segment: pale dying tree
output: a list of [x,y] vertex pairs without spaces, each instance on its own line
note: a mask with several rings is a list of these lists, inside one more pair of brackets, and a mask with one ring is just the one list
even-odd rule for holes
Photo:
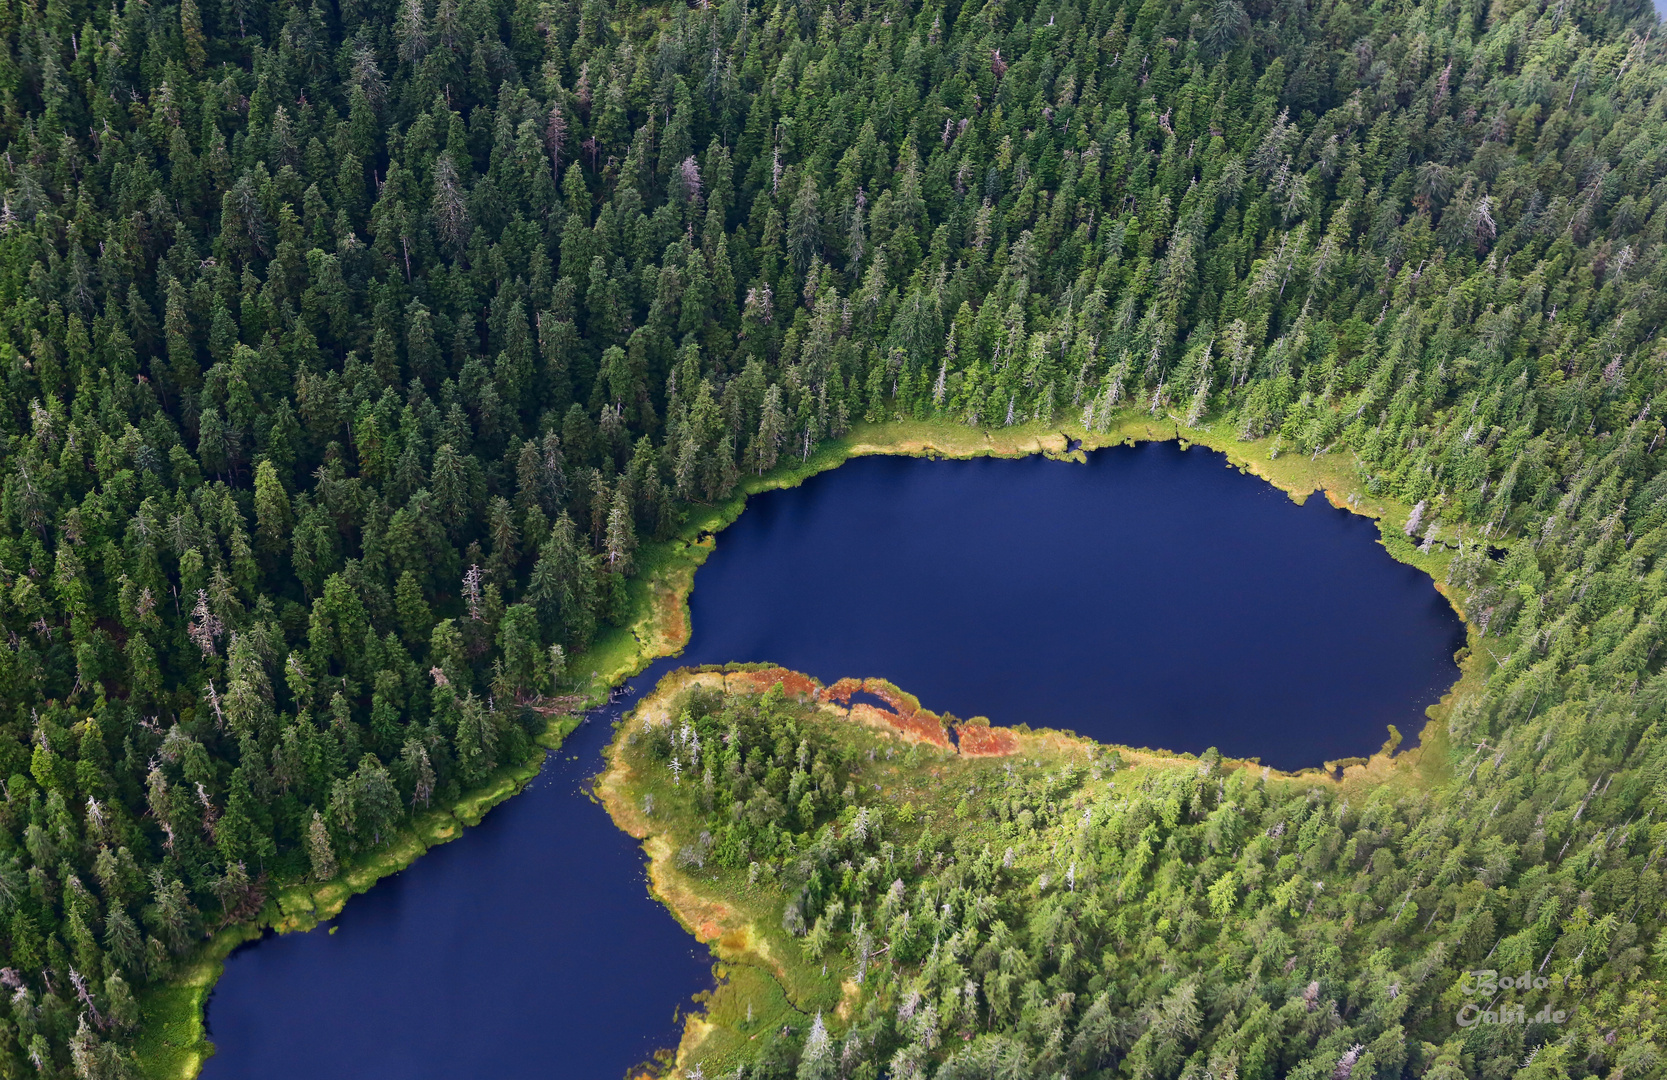
[[306,848],[313,872],[314,881],[326,881],[335,877],[337,872],[337,863],[328,828],[321,813],[315,809],[308,829]]
[[442,242],[454,252],[461,253],[468,240],[471,228],[462,180],[450,154],[445,152],[436,159],[433,174],[433,188],[432,211],[436,230]]

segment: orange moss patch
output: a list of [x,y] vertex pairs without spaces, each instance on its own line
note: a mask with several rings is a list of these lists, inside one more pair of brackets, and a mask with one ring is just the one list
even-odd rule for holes
[[[941,717],[920,707],[918,699],[885,680],[874,678],[861,679],[843,678],[819,692],[819,700],[826,704],[848,707],[850,718],[859,722],[890,729],[913,741],[926,742],[943,749],[953,749],[948,730]],[[864,703],[850,704],[851,697],[858,692],[864,692],[879,698],[891,708],[882,708]]]
[[896,723],[899,728],[917,735],[921,739],[944,749],[952,749],[953,745],[945,726],[938,715],[922,710],[900,718]]
[[959,752],[964,756],[1002,756],[1018,752],[1018,740],[1015,732],[1008,729],[982,725],[965,724],[955,728]]
[[899,714],[905,716],[921,711],[918,699],[906,693],[888,681],[881,679],[870,678],[863,680],[862,690],[878,697]]
[[726,689],[731,692],[762,694],[779,683],[786,695],[802,700],[818,698],[820,684],[808,675],[781,668],[775,668],[758,671],[730,672],[725,675]]
[[814,678],[800,673],[782,670],[781,677],[784,692],[802,700],[815,698],[820,688],[820,684]]
[[943,749],[951,749],[952,745],[942,721],[933,713],[922,711],[904,715],[863,703],[851,705],[849,716],[856,721],[892,729],[911,741],[926,742]]
[[886,710],[864,703],[856,703],[851,706],[847,715],[854,721],[889,730],[899,730],[896,722],[901,718]]
[[821,700],[826,703],[831,702],[844,706],[849,704],[851,696],[862,689],[862,680],[847,677],[839,680],[822,691]]

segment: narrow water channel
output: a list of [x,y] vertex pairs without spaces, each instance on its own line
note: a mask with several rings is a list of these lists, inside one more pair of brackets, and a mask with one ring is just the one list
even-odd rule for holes
[[888,677],[936,710],[1073,729],[1106,741],[1197,751],[1209,746],[1292,768],[1377,749],[1390,722],[1416,737],[1423,711],[1453,682],[1464,628],[1425,576],[1388,558],[1372,523],[1312,499],[1302,507],[1208,451],[1152,444],[1095,452],[1086,466],[1042,460],[955,462],[870,457],[753,501],[698,574],[691,604],[694,635],[684,657],[657,661],[574,735],[526,792],[490,813],[481,826],[353,900],[330,928],[264,940],[234,953],[209,1005],[209,1028],[219,1051],[204,1070],[208,1080],[616,1077],[677,1037],[674,1015],[711,982],[709,957],[647,893],[641,851],[584,792],[617,716],[666,671],[686,663],[774,661],[830,680],[847,675]]
[[527,790],[491,812],[461,839],[432,849],[407,869],[348,902],[340,918],[309,933],[270,937],[236,951],[210,1001],[207,1024],[218,1051],[203,1070],[208,1079],[265,1078],[288,1080],[571,1077],[613,1080],[674,1040],[676,1014],[691,1007],[690,995],[711,984],[711,958],[648,893],[642,850],[585,793],[617,716],[628,698],[575,731]]

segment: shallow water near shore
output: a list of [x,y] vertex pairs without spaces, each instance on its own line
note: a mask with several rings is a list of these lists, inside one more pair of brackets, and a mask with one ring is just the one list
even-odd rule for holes
[[1110,742],[1197,751],[1209,746],[1290,768],[1377,750],[1389,722],[1414,737],[1428,706],[1456,679],[1463,626],[1423,573],[1393,561],[1377,543],[1376,525],[1312,498],[1303,506],[1203,449],[1150,444],[1094,452],[1086,465],[1040,459],[933,462],[906,458],[858,458],[795,489],[758,495],[695,577],[690,647],[681,658],[658,660],[573,734],[532,785],[475,827],[349,903],[334,927],[260,941],[233,954],[209,1004],[209,1029],[219,1051],[203,1070],[209,1080],[562,1076],[611,1080],[678,1037],[673,1015],[712,982],[708,955],[646,891],[642,852],[584,792],[617,717],[666,672],[683,664],[770,660],[829,681],[844,676],[884,676],[935,710],[1071,729]]

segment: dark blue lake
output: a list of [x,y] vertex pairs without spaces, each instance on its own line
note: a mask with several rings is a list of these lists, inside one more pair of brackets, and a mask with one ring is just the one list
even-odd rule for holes
[[1300,508],[1274,487],[1227,467],[1223,455],[1168,442],[1096,451],[1085,466],[1040,458],[934,462],[892,457],[864,458],[813,478],[797,490],[761,495],[720,539],[691,596],[693,637],[686,661],[770,660],[828,681],[844,676],[882,676],[919,697],[926,708],[1011,723],[1069,728],[1104,741],[1198,752],[1210,747],[1290,769],[1377,750],[1394,722],[1411,743],[1426,720],[1422,714],[1458,677],[1452,654],[1464,644],[1463,625],[1426,575],[1394,560],[1378,544],[1377,524],[1312,497]]
[[1393,722],[1411,739],[1458,671],[1452,659],[1464,628],[1426,576],[1389,558],[1372,523],[1311,498],[1304,507],[1205,450],[1150,444],[1093,453],[1086,465],[1043,460],[942,462],[897,458],[860,458],[791,490],[756,497],[695,578],[692,643],[682,658],[658,661],[576,733],[533,785],[469,832],[347,904],[337,931],[272,938],[234,954],[209,1006],[209,1029],[220,1050],[204,1069],[208,1080],[563,1076],[612,1080],[678,1036],[673,1014],[710,983],[709,958],[647,893],[641,852],[584,793],[618,713],[670,668],[691,662],[774,661],[830,681],[843,676],[886,676],[935,710],[1072,729],[1107,741],[1245,756],[1288,768],[1376,750]]

